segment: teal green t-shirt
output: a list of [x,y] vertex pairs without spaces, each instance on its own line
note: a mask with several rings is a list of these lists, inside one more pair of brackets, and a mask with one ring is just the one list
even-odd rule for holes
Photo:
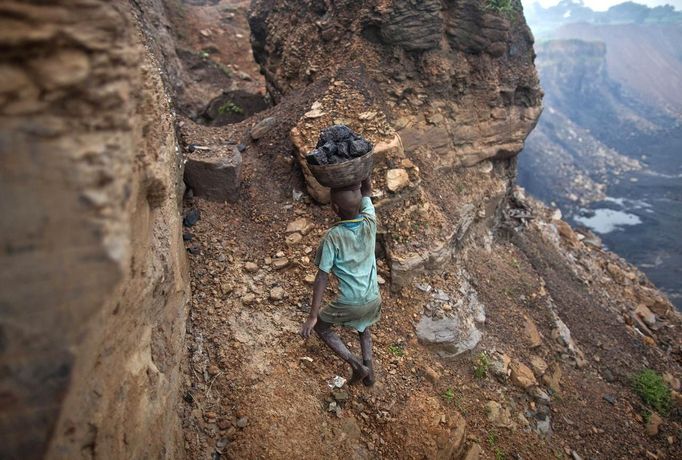
[[336,301],[340,303],[352,305],[361,305],[375,300],[379,295],[375,254],[376,234],[376,219],[374,207],[369,197],[362,197],[360,215],[355,219],[339,222],[329,229],[321,241],[316,254],[315,263],[319,269],[327,273],[333,273],[339,281],[339,294]]

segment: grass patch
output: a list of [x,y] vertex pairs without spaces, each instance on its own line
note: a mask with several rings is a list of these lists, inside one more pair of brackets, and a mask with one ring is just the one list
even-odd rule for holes
[[474,363],[474,377],[477,379],[482,379],[486,377],[488,373],[489,368],[491,364],[490,358],[486,352],[481,352]]
[[671,408],[671,390],[663,379],[661,375],[650,369],[646,369],[632,376],[632,383],[633,389],[646,405],[657,412],[662,415],[667,415]]
[[455,395],[454,392],[455,391],[451,388],[449,388],[445,391],[444,391],[442,395],[441,395],[443,399],[449,403],[453,401]]
[[495,432],[493,431],[492,431],[488,433],[487,440],[488,444],[492,447],[496,445],[497,441],[497,436]]
[[506,459],[506,455],[504,451],[499,447],[497,447],[494,452],[495,454],[495,460],[504,460]]
[[519,12],[521,10],[519,2],[515,0],[486,0],[485,8],[496,13],[503,15],[509,18],[513,17],[515,13]]
[[236,104],[231,101],[227,101],[224,103],[218,109],[218,113],[221,114],[243,114],[244,112],[242,108],[238,105]]
[[388,350],[393,356],[400,357],[404,356],[405,352],[404,347],[402,344],[393,344],[388,347]]

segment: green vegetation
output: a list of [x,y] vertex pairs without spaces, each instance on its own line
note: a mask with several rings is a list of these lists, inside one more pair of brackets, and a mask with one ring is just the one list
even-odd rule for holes
[[224,64],[220,62],[216,62],[215,64],[218,69],[226,76],[230,78],[234,75],[232,71],[229,67]]
[[497,13],[508,17],[512,17],[516,12],[520,11],[519,1],[515,0],[486,0],[486,9],[493,11]]
[[635,375],[632,379],[633,390],[638,394],[644,403],[649,407],[662,415],[667,415],[671,408],[671,390],[661,376],[651,369],[645,369]]
[[452,388],[448,388],[442,395],[443,399],[449,403],[453,401],[454,397],[455,396],[454,391]]
[[393,344],[388,347],[388,351],[394,356],[399,357],[403,356],[405,354],[404,345],[400,344]]
[[478,356],[474,364],[474,377],[478,379],[482,379],[486,377],[491,363],[488,354],[485,352],[481,352]]
[[242,108],[240,106],[236,104],[231,101],[226,101],[223,105],[219,107],[218,112],[220,114],[243,114],[244,112]]
[[495,460],[506,460],[506,455],[503,449],[499,447],[496,447],[497,441],[498,439],[496,433],[492,431],[488,433],[487,439],[488,445],[492,448],[495,447],[494,449]]

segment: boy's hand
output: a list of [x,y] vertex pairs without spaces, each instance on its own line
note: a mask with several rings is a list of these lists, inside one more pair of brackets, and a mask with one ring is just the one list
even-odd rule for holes
[[313,329],[317,322],[317,317],[309,317],[304,323],[301,328],[300,333],[300,334],[303,338],[308,339]]

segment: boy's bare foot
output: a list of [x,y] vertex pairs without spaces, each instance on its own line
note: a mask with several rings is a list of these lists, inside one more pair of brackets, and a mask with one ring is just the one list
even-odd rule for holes
[[353,367],[353,372],[351,377],[348,382],[349,385],[353,385],[359,383],[357,382],[364,381],[370,374],[370,369],[363,365],[358,365],[357,367]]

